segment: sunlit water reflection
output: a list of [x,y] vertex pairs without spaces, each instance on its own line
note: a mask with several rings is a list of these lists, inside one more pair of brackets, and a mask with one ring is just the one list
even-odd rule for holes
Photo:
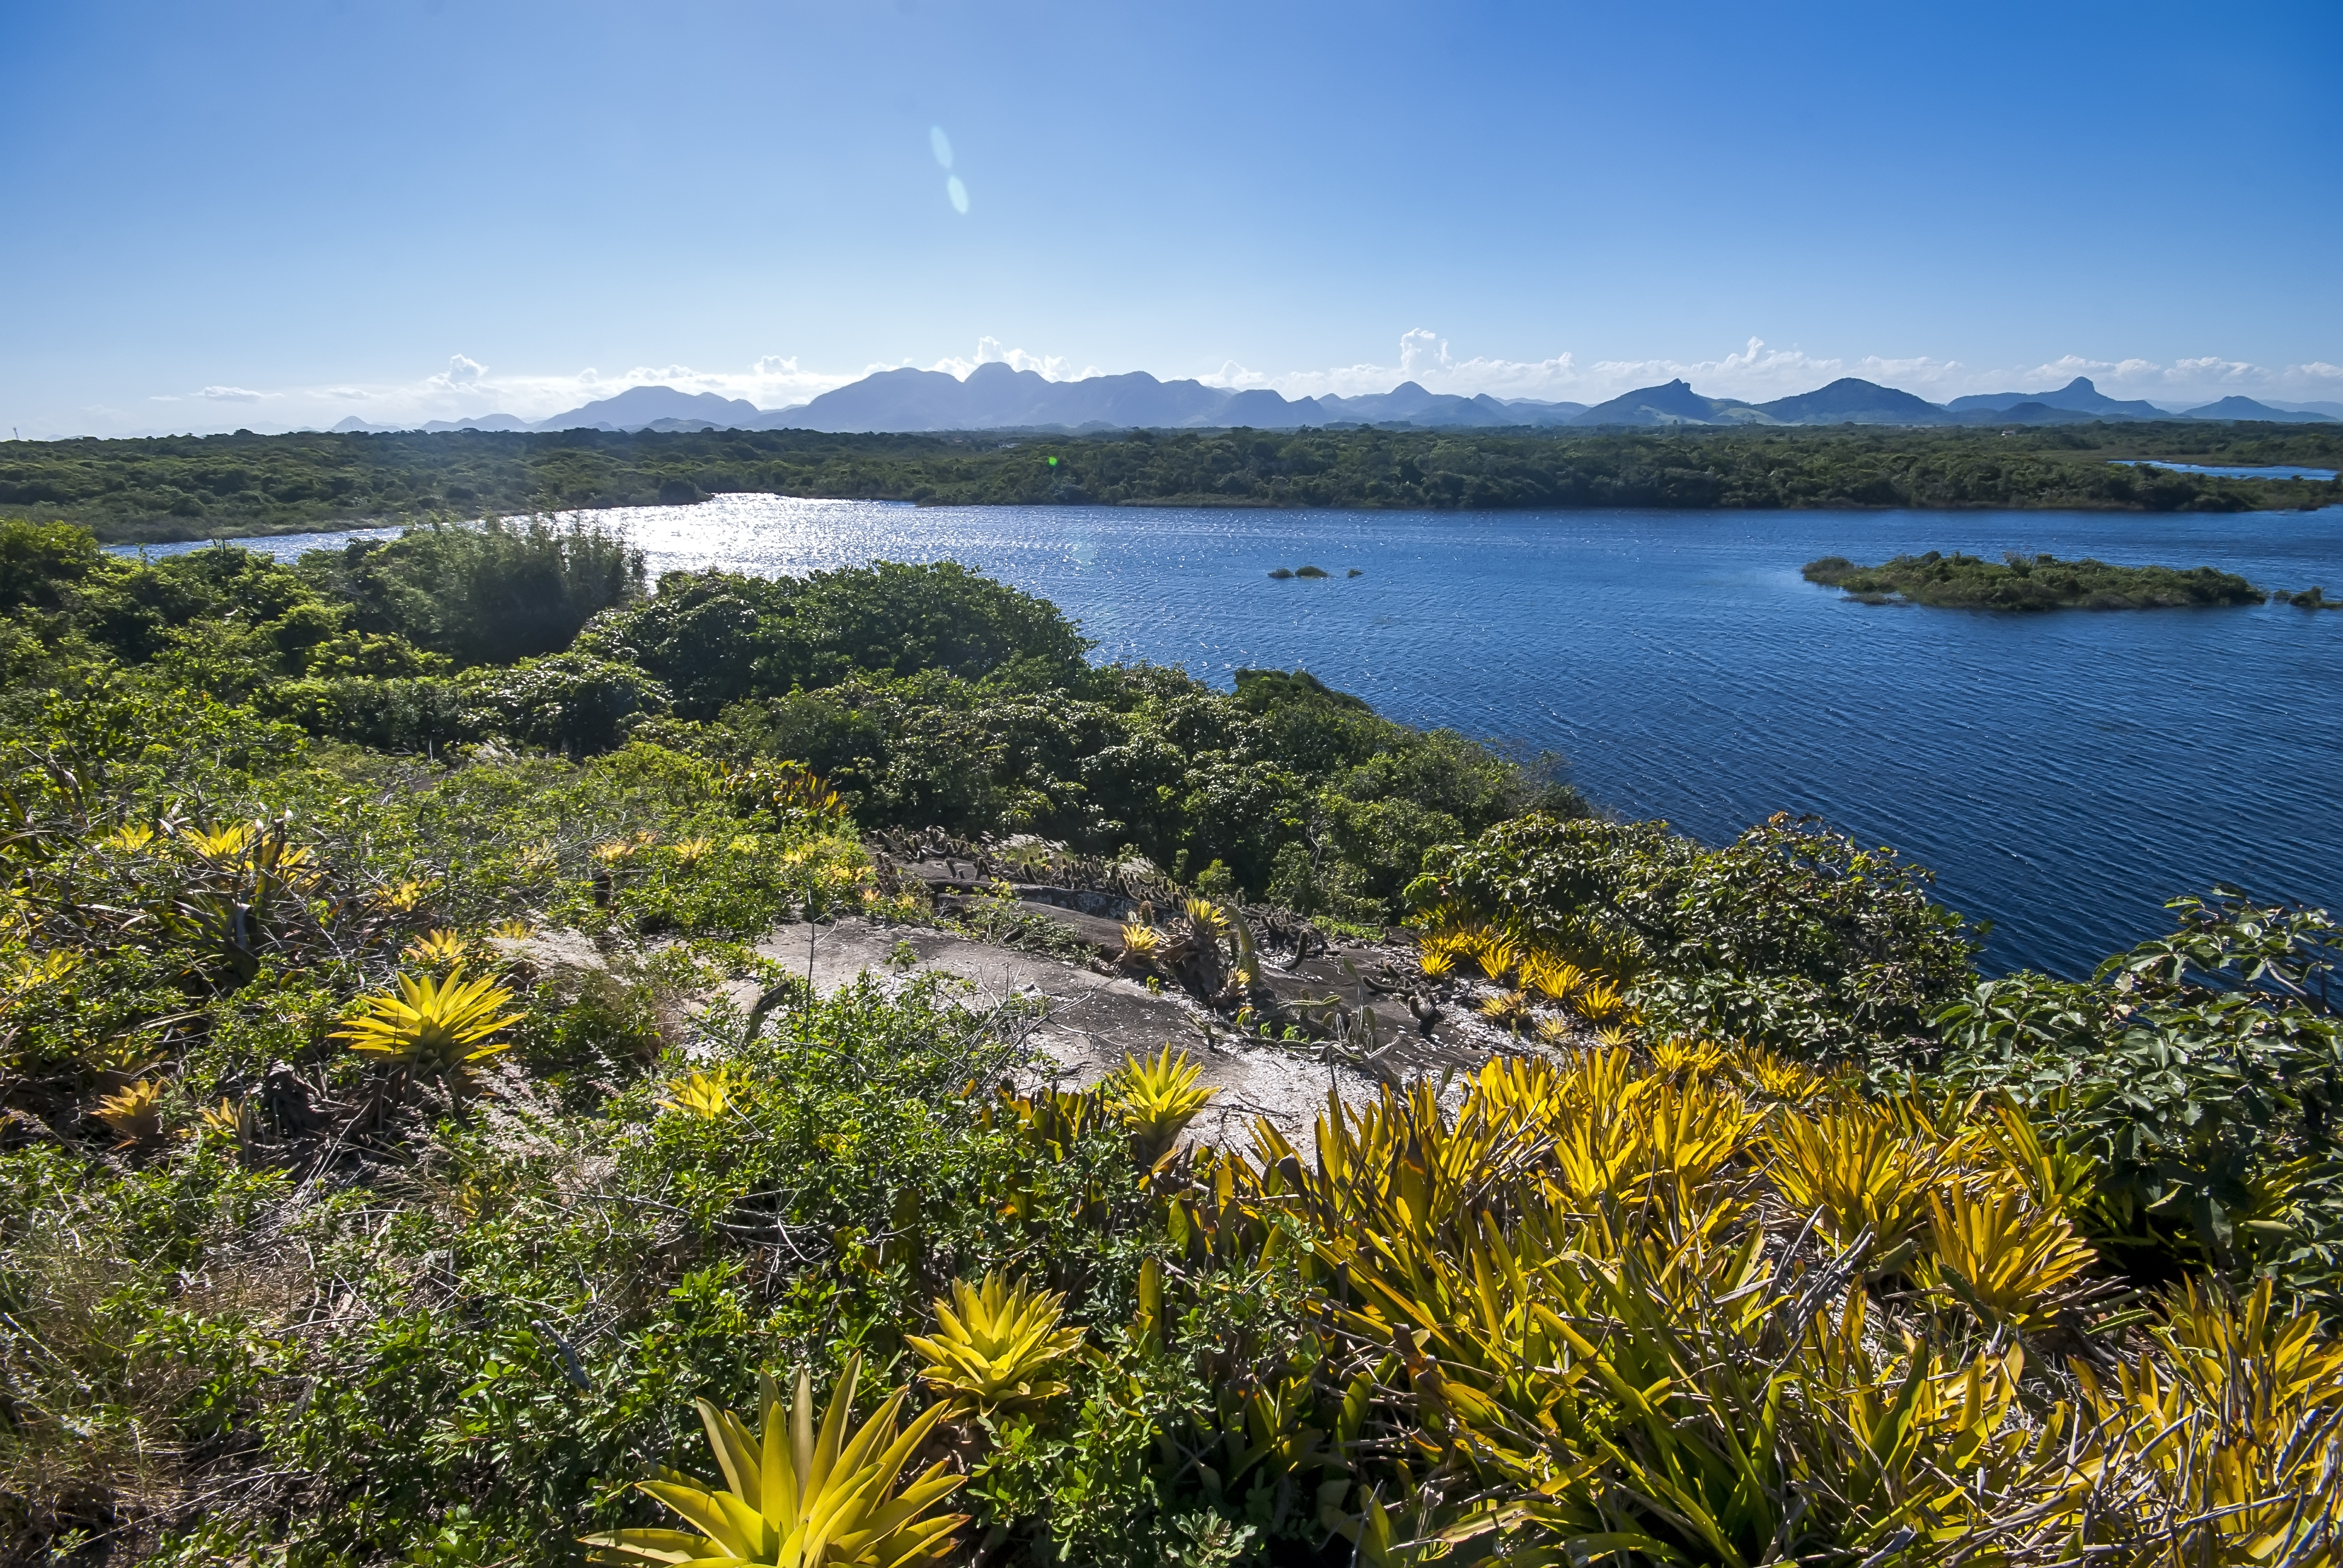
[[[1578,787],[1614,812],[1661,816],[1713,842],[1775,810],[1815,813],[1936,869],[1946,900],[1995,924],[1987,961],[2081,974],[2098,958],[2162,927],[2161,900],[2226,879],[2256,892],[2343,906],[2337,809],[2343,787],[2343,616],[2281,606],[2194,611],[1999,614],[1860,606],[1799,578],[1800,563],[1828,553],[1866,561],[1931,548],[2221,567],[2267,588],[2343,589],[2343,512],[2169,516],[2038,512],[1608,512],[1445,514],[1084,508],[935,508],[726,495],[702,505],[595,514],[630,531],[658,571],[712,567],[763,574],[796,573],[874,558],[958,560],[1057,601],[1098,643],[1098,657],[1178,663],[1222,685],[1238,666],[1303,666],[1394,718],[1564,754]],[[1321,565],[1328,579],[1271,580],[1272,568]],[[282,555],[348,536],[254,541]]]

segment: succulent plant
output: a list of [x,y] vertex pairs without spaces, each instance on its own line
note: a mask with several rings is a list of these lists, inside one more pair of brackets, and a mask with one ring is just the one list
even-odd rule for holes
[[2006,1191],[1979,1199],[1956,1187],[1949,1201],[1937,1192],[1929,1194],[1930,1223],[1928,1248],[1915,1266],[1915,1274],[1938,1299],[1967,1306],[1988,1325],[2029,1330],[2044,1327],[2070,1302],[2076,1283],[2097,1261],[2095,1251],[2074,1233],[2065,1218],[2028,1210],[2017,1193]]
[[1131,1131],[1142,1160],[1151,1164],[1168,1151],[1197,1112],[1218,1091],[1197,1087],[1202,1069],[1184,1052],[1175,1055],[1168,1042],[1154,1058],[1127,1058],[1125,1066],[1106,1081],[1106,1097]]
[[95,1115],[116,1133],[122,1147],[130,1147],[151,1141],[161,1134],[164,1085],[163,1081],[141,1079],[98,1101]]
[[898,1390],[859,1431],[847,1429],[860,1360],[851,1362],[815,1429],[809,1374],[800,1368],[792,1402],[785,1408],[769,1376],[760,1376],[761,1435],[753,1435],[738,1417],[703,1399],[695,1402],[726,1484],[720,1487],[673,1471],[636,1484],[694,1528],[620,1530],[583,1537],[592,1562],[619,1564],[763,1564],[777,1568],[913,1568],[945,1558],[966,1515],[935,1513],[932,1510],[963,1483],[937,1462],[905,1486],[901,1474],[946,1410],[935,1405],[896,1431],[909,1389]]
[[409,943],[404,950],[405,957],[424,964],[460,964],[468,955],[468,943],[459,932],[451,929],[436,929]]
[[1081,1327],[1060,1328],[1064,1302],[1062,1294],[1035,1292],[1025,1281],[1011,1286],[1004,1273],[988,1272],[980,1287],[955,1280],[950,1297],[933,1302],[940,1326],[933,1336],[906,1336],[905,1342],[929,1363],[920,1376],[932,1387],[986,1413],[1011,1407],[1041,1403],[1067,1391],[1053,1373],[1083,1343]]
[[377,994],[361,1000],[367,1011],[331,1037],[347,1042],[352,1051],[377,1057],[395,1065],[437,1072],[458,1070],[502,1052],[509,1042],[486,1043],[489,1036],[518,1020],[518,1014],[500,1011],[516,1000],[513,993],[487,975],[467,981],[459,963],[443,980],[398,975],[398,994]]
[[658,1102],[662,1106],[695,1119],[712,1121],[722,1115],[730,1103],[734,1081],[729,1070],[720,1069],[711,1071],[698,1069],[668,1085],[668,1094]]

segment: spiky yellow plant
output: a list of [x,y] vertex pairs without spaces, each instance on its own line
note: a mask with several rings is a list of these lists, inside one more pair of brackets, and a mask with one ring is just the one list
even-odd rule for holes
[[407,945],[403,951],[405,957],[425,964],[458,964],[464,961],[468,954],[468,945],[462,935],[454,929],[435,929]]
[[1419,952],[1419,962],[1422,972],[1430,979],[1444,979],[1453,971],[1455,960],[1454,954],[1445,949],[1426,947]]
[[1452,960],[1470,955],[1483,928],[1468,926],[1449,926],[1432,930],[1419,934],[1418,942],[1420,952],[1443,954]]
[[1081,1327],[1060,1328],[1064,1302],[1062,1294],[1036,1292],[1026,1281],[1011,1285],[1004,1273],[988,1272],[980,1287],[955,1280],[950,1299],[939,1298],[932,1303],[940,1326],[934,1336],[906,1336],[905,1342],[929,1363],[920,1375],[932,1387],[988,1414],[1006,1408],[1039,1404],[1065,1392],[1068,1385],[1055,1377],[1061,1363],[1080,1347],[1085,1335]]
[[1555,1003],[1568,1003],[1588,978],[1581,968],[1550,953],[1540,952],[1533,954],[1523,966],[1523,982]]
[[688,866],[695,864],[707,857],[713,849],[712,840],[704,835],[679,840],[669,846],[669,852],[680,862]]
[[1477,1010],[1481,1016],[1499,1027],[1517,1030],[1530,1021],[1532,1017],[1531,1002],[1527,991],[1513,989],[1484,1000]]
[[154,826],[143,824],[124,824],[106,836],[102,841],[106,848],[124,853],[133,853],[146,849],[156,838]]
[[95,1115],[115,1131],[125,1147],[148,1142],[160,1134],[164,1085],[161,1081],[143,1079],[99,1100]]
[[486,1043],[489,1036],[518,1020],[519,1014],[500,1012],[516,1000],[513,993],[487,975],[467,981],[459,964],[442,980],[398,975],[398,995],[378,993],[361,1000],[367,1012],[331,1037],[347,1041],[351,1051],[377,1057],[395,1065],[429,1071],[449,1071],[485,1060],[508,1049],[508,1042]]
[[1704,1079],[1715,1073],[1725,1063],[1725,1052],[1712,1041],[1694,1039],[1678,1039],[1660,1041],[1650,1047],[1654,1070],[1661,1076],[1673,1079]]
[[1618,1020],[1626,1010],[1626,1003],[1619,989],[1607,980],[1590,978],[1576,988],[1572,1003],[1582,1016],[1599,1025]]
[[1121,930],[1124,958],[1135,963],[1151,961],[1161,945],[1160,934],[1151,926],[1138,921],[1126,921],[1121,924]]
[[1183,900],[1183,911],[1199,935],[1213,938],[1225,934],[1229,927],[1229,915],[1217,902],[1205,898],[1192,896]]
[[2042,1326],[2054,1319],[2072,1295],[2072,1287],[2097,1260],[2094,1251],[2076,1235],[2064,1218],[2028,1211],[2016,1193],[2006,1191],[1979,1199],[1956,1188],[1948,1204],[1939,1193],[1929,1194],[1931,1222],[1927,1252],[1916,1264],[1914,1272],[1939,1301],[1965,1304],[1989,1324],[2005,1324],[2023,1330]]
[[719,1117],[729,1105],[734,1081],[729,1070],[719,1069],[713,1071],[696,1070],[669,1084],[667,1095],[659,1101],[661,1106],[697,1119],[712,1121]]
[[1634,1037],[1633,1028],[1624,1024],[1612,1024],[1600,1027],[1596,1032],[1599,1042],[1606,1049],[1614,1050],[1622,1049],[1633,1043]]
[[898,1433],[898,1420],[910,1390],[898,1390],[860,1430],[849,1433],[848,1422],[860,1365],[857,1357],[841,1378],[816,1432],[809,1376],[801,1367],[790,1405],[784,1407],[770,1376],[760,1376],[761,1437],[753,1435],[739,1418],[703,1399],[695,1402],[725,1482],[723,1488],[673,1471],[636,1484],[694,1528],[621,1530],[583,1537],[592,1560],[603,1563],[709,1565],[741,1563],[795,1568],[913,1568],[945,1558],[966,1515],[931,1512],[962,1483],[939,1462],[902,1486],[902,1472],[946,1412],[942,1404],[929,1408]]
[[427,890],[425,885],[417,880],[410,879],[383,888],[376,894],[380,902],[392,910],[402,913],[411,911],[419,904]]
[[1558,1048],[1566,1048],[1574,1043],[1574,1031],[1568,1020],[1557,1018],[1549,1018],[1539,1020],[1535,1029],[1536,1037],[1545,1044]]
[[201,857],[209,859],[227,859],[240,858],[252,844],[256,831],[255,824],[248,822],[236,822],[216,829],[189,828],[182,830],[181,838]]
[[2046,1212],[2072,1217],[2080,1214],[2088,1204],[2098,1181],[2097,1161],[2056,1143],[2045,1144],[2024,1109],[2005,1093],[1981,1141],[2000,1182],[2025,1193],[2034,1207]]
[[1781,1058],[1769,1050],[1745,1047],[1731,1053],[1727,1064],[1745,1087],[1762,1096],[1794,1105],[1802,1105],[1826,1091],[1828,1081],[1802,1064]]
[[2244,1301],[2187,1282],[2167,1302],[2167,1323],[2149,1331],[2169,1360],[2162,1371],[2151,1357],[2118,1365],[2116,1388],[2107,1389],[2092,1368],[2077,1363],[2087,1408],[2099,1422],[2094,1442],[2137,1484],[2126,1510],[2170,1531],[2158,1552],[2135,1561],[2195,1564],[2332,1563],[2333,1544],[2343,1529],[2343,1489],[2333,1483],[2343,1463],[2343,1347],[2308,1313],[2284,1318],[2274,1308],[2273,1282],[2264,1276]]
[[527,940],[535,935],[535,928],[528,919],[513,916],[490,928],[489,936],[508,940]]
[[1106,1081],[1106,1098],[1132,1134],[1141,1157],[1151,1164],[1169,1149],[1196,1113],[1218,1091],[1198,1087],[1201,1067],[1183,1051],[1176,1055],[1168,1042],[1152,1059],[1127,1057],[1125,1066]]
[[1941,1150],[1899,1130],[1889,1118],[1867,1109],[1847,1109],[1812,1120],[1794,1114],[1782,1117],[1766,1141],[1766,1170],[1787,1205],[1802,1214],[1820,1212],[1823,1228],[1844,1244],[1868,1231],[1873,1238],[1867,1263],[1877,1270],[1895,1266],[1924,1217],[1932,1190],[1945,1167]]
[[636,852],[638,846],[630,840],[618,839],[597,844],[592,850],[594,857],[606,864],[613,864],[629,858]]
[[1484,930],[1472,947],[1471,955],[1487,980],[1493,983],[1502,984],[1523,960],[1523,949],[1510,938],[1493,930]]
[[0,969],[0,997],[11,1000],[38,988],[57,983],[70,978],[84,963],[84,954],[67,949],[35,954],[19,952],[10,955],[5,969]]
[[216,1107],[200,1108],[197,1113],[200,1131],[242,1140],[249,1138],[253,1130],[253,1112],[248,1102],[237,1101],[223,1097]]

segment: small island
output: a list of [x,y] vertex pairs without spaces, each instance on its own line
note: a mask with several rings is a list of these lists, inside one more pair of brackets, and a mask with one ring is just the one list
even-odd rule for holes
[[2240,578],[2211,568],[2122,567],[2087,558],[2068,562],[2046,554],[2028,557],[2013,551],[2000,564],[1961,553],[1947,555],[1933,550],[1920,556],[1900,556],[1876,567],[1863,567],[1837,555],[1806,563],[1801,574],[1809,581],[1845,589],[1850,597],[1867,603],[1903,602],[1934,607],[2023,610],[2063,608],[2128,609],[2265,603],[2266,595]]

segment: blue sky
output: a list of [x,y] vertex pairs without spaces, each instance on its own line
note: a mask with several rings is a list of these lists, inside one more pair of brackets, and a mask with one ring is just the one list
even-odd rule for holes
[[1937,397],[2092,375],[2108,390],[2178,405],[2235,390],[2286,401],[2343,399],[2343,5],[974,5],[939,0],[779,5],[382,0],[146,5],[0,2],[0,423],[34,436],[553,412],[636,382],[660,381],[781,407],[881,366],[1007,358],[1057,375],[1140,369],[1302,392],[1385,390],[1405,374],[1438,389],[1590,400],[1676,373],[1708,393],[1769,397],[1859,373]]

